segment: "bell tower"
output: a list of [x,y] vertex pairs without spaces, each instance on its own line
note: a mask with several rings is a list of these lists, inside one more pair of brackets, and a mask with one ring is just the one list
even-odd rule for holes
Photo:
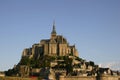
[[56,34],[55,24],[55,20],[53,23],[53,28],[51,34],[51,39],[52,39],[56,38],[57,32]]

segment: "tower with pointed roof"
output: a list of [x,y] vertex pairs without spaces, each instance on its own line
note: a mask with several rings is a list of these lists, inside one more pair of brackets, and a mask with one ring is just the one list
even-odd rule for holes
[[52,39],[56,38],[57,32],[56,34],[55,24],[55,20],[53,23],[53,28],[51,33],[51,37]]

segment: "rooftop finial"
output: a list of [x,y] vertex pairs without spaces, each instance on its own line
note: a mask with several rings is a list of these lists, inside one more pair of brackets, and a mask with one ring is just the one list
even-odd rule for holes
[[55,27],[55,20],[53,20],[53,27]]

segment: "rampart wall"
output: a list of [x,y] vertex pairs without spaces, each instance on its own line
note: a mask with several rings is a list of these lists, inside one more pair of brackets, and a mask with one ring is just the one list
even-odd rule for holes
[[[99,77],[91,76],[60,76],[59,80],[120,80],[120,76],[103,76]],[[27,78],[17,77],[0,77],[0,80],[43,80],[41,79],[40,79],[36,77]]]
[[39,79],[35,77],[31,78],[33,77],[29,78],[16,77],[0,77],[0,80],[37,80]]
[[120,80],[120,76],[102,76],[101,75],[100,80]]
[[60,79],[58,80],[120,80],[120,76],[103,76],[99,77],[91,76],[60,76]]

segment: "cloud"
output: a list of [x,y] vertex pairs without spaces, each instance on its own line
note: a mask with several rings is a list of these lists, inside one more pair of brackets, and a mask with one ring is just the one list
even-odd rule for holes
[[120,62],[107,62],[109,63],[105,63],[99,64],[100,67],[109,68],[113,70],[119,70],[120,72]]

